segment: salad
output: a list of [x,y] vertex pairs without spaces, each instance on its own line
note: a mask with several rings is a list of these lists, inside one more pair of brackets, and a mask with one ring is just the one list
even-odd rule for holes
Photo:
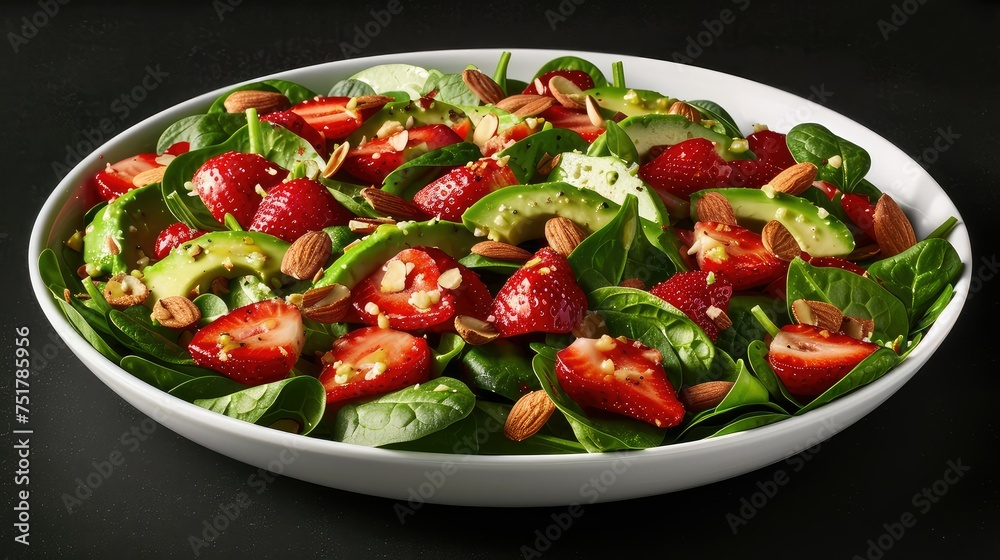
[[[954,217],[921,240],[893,198],[865,179],[871,161],[865,149],[813,122],[779,132],[757,123],[747,136],[723,107],[709,100],[684,100],[628,86],[622,63],[613,64],[610,81],[596,65],[575,56],[555,58],[524,82],[506,74],[510,55],[505,52],[490,75],[473,66],[454,74],[402,64],[374,66],[333,84],[324,94],[281,79],[246,84],[223,94],[202,114],[186,116],[163,131],[155,149],[106,166],[85,187],[102,200],[79,218],[77,231],[57,250],[47,249],[38,257],[41,276],[68,320],[97,351],[133,375],[171,395],[230,417],[312,437],[394,449],[491,454],[579,453],[648,448],[739,432],[806,413],[882,376],[907,357],[948,304],[963,263],[947,239]],[[504,437],[476,438],[487,423],[503,425]]]

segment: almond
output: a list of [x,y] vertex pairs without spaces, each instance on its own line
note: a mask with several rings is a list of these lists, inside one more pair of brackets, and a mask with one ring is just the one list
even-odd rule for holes
[[869,339],[874,330],[874,319],[865,319],[849,316],[844,316],[840,327],[840,331],[847,335],[859,340]]
[[105,288],[103,292],[105,299],[111,306],[118,308],[123,308],[135,305],[142,304],[147,298],[149,294],[148,288],[136,277],[123,273],[119,273],[113,277],[105,284]]
[[604,128],[606,127],[605,120],[600,110],[600,107],[596,100],[593,96],[588,95],[585,100],[585,104],[588,116],[591,122],[595,127]]
[[134,176],[132,182],[136,188],[162,182],[166,168],[166,166],[161,166],[146,170]]
[[713,305],[710,305],[706,310],[706,314],[716,325],[720,331],[730,328],[733,324],[731,319],[724,310]]
[[312,231],[302,235],[292,243],[282,258],[280,270],[284,273],[298,280],[304,280],[312,278],[320,268],[325,265],[332,252],[332,243],[328,234],[322,231]]
[[768,183],[775,191],[798,196],[812,185],[816,178],[817,172],[817,167],[813,164],[809,162],[802,162],[789,167],[782,171]]
[[350,306],[350,291],[347,287],[340,284],[332,284],[327,286],[311,289],[305,292],[302,297],[301,308],[302,315],[307,318],[321,323],[328,324],[339,322],[343,320]]
[[323,178],[329,178],[335,175],[345,160],[346,156],[350,149],[350,144],[347,140],[342,143],[337,145],[329,156],[329,160],[322,173]]
[[216,276],[212,281],[210,285],[211,293],[220,297],[230,293],[229,284],[229,279],[223,276]]
[[462,72],[462,80],[474,95],[478,98],[485,104],[496,104],[504,98],[505,94],[501,86],[490,77],[478,70],[474,69],[467,69]]
[[512,113],[517,110],[532,102],[538,101],[540,99],[548,99],[553,100],[540,95],[530,94],[516,94],[504,98],[496,103],[496,107]]
[[548,175],[558,164],[562,155],[557,153],[554,157],[545,152],[539,160],[536,167],[537,172],[542,175]]
[[190,300],[181,296],[169,296],[157,300],[152,311],[152,318],[162,325],[170,328],[183,329],[195,326],[201,320],[202,316],[200,309]]
[[290,102],[284,94],[274,91],[252,90],[242,90],[234,92],[228,96],[224,102],[224,106],[228,113],[243,113],[249,109],[253,108],[260,114],[264,114],[272,112],[284,110],[291,106]]
[[454,320],[454,325],[457,333],[469,344],[474,346],[484,344],[492,341],[499,337],[499,333],[493,324],[470,316],[461,315],[457,315]]
[[697,412],[717,407],[722,402],[735,383],[728,381],[711,381],[689,386],[681,390],[678,396],[686,411],[691,412]]
[[405,219],[425,219],[426,215],[422,210],[413,203],[394,194],[382,190],[376,187],[367,187],[361,191],[361,195],[373,208],[377,212],[398,220]]
[[668,108],[668,114],[677,114],[682,116],[694,123],[701,123],[701,116],[699,111],[694,107],[682,101],[676,101]]
[[737,225],[736,215],[732,206],[728,199],[723,195],[717,192],[707,192],[698,199],[696,209],[698,221],[705,222],[715,222],[727,225]]
[[832,332],[839,332],[844,318],[840,309],[830,303],[818,301],[801,299],[798,299],[792,302],[792,313],[798,323],[816,326],[822,329]]
[[572,252],[583,240],[587,235],[576,223],[569,219],[564,217],[555,217],[550,219],[546,222],[544,230],[546,240],[553,249],[564,256],[569,256]]
[[473,253],[487,258],[500,260],[526,262],[534,257],[532,253],[515,245],[494,241],[482,241],[472,246],[471,251]]
[[505,436],[514,441],[522,441],[536,434],[544,425],[555,411],[556,407],[553,402],[543,390],[535,390],[521,397],[513,406],[505,422],[504,431]]
[[348,224],[351,232],[360,235],[368,235],[375,232],[378,227],[385,224],[396,224],[395,220],[388,218],[379,218],[355,217],[350,220]]
[[883,194],[877,202],[873,216],[874,233],[883,257],[891,257],[904,251],[916,244],[915,234],[911,224],[901,209],[889,195]]
[[363,111],[371,109],[378,109],[390,102],[395,101],[393,97],[378,95],[365,95],[356,97],[353,99],[354,103],[353,111]]
[[526,103],[519,108],[513,111],[513,115],[520,118],[525,118],[535,116],[543,112],[555,104],[555,99],[545,96],[536,96],[539,97]]
[[586,108],[585,97],[581,95],[583,91],[570,80],[562,76],[556,75],[549,80],[548,89],[556,100],[565,107],[578,110]]
[[476,127],[473,134],[473,143],[482,148],[489,140],[495,136],[499,125],[499,118],[490,112],[482,117]]
[[766,250],[779,259],[786,261],[790,261],[802,254],[802,250],[793,236],[785,226],[780,222],[776,220],[772,220],[765,225],[761,232],[762,244]]

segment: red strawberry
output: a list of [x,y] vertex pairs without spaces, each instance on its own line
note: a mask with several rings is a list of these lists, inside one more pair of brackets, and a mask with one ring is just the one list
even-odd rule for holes
[[859,228],[871,239],[875,239],[874,224],[874,217],[875,206],[871,204],[868,196],[859,194],[846,193],[841,196],[841,204],[845,212],[854,224]]
[[639,177],[658,193],[664,193],[687,200],[691,193],[705,189],[725,186],[730,170],[729,165],[718,155],[711,141],[703,138],[693,138],[669,147],[655,158],[639,167]]
[[580,322],[587,308],[586,296],[576,282],[573,272],[565,258],[554,250],[546,247],[535,253],[535,257],[511,275],[500,290],[492,305],[491,310],[495,325],[502,336],[507,337],[531,332],[568,333]]
[[154,251],[156,259],[162,259],[166,257],[172,249],[206,233],[205,231],[200,230],[193,228],[182,222],[177,222],[167,227],[160,232],[157,237],[154,244]]
[[764,286],[783,276],[787,272],[788,263],[777,258],[764,248],[760,234],[736,225],[729,225],[713,222],[697,222],[695,226],[695,242],[691,249],[695,251],[699,269],[708,272],[715,272],[717,276],[726,278],[737,291]]
[[723,312],[728,311],[728,304],[733,291],[733,286],[726,278],[702,271],[678,272],[667,280],[650,288],[650,293],[666,301],[681,310],[697,324],[698,324],[714,343],[719,333],[719,328],[709,314],[709,308],[713,307]]
[[839,191],[839,189],[833,184],[826,181],[817,180],[813,182],[813,186],[818,189],[822,191],[830,200],[834,200]]
[[754,133],[747,137],[749,148],[756,156],[756,160],[740,160],[734,161],[729,164],[733,171],[728,181],[731,186],[742,187],[759,188],[775,177],[780,172],[796,163],[787,147],[784,134],[765,130]]
[[288,175],[288,171],[259,155],[240,152],[227,152],[207,160],[195,173],[192,180],[197,193],[215,219],[222,222],[226,213],[232,214],[242,226],[250,224],[261,201],[261,195],[258,190],[266,191],[283,180]]
[[570,109],[557,104],[542,112],[539,116],[553,125],[553,127],[571,130],[577,133],[588,142],[592,142],[606,130],[602,127],[595,126],[585,111]]
[[[371,139],[366,143],[349,151],[343,164],[343,169],[355,177],[365,182],[380,185],[388,174],[405,162],[421,154],[452,144],[462,142],[462,138],[449,127],[442,124],[432,124],[404,130],[388,137]],[[395,146],[403,146],[403,150],[397,150]]]
[[197,365],[217,371],[238,382],[252,386],[277,381],[286,377],[297,360],[305,342],[305,337],[302,320],[298,308],[279,299],[272,299],[250,304],[233,310],[200,329],[189,342],[188,349]]
[[323,135],[310,125],[298,114],[290,110],[268,113],[259,117],[261,121],[281,126],[299,136],[311,144],[318,154],[325,158],[327,154],[326,141]]
[[334,342],[332,350],[325,355],[322,360],[325,366],[319,377],[327,392],[327,403],[332,404],[362,397],[369,397],[401,389],[428,380],[430,373],[431,352],[425,339],[400,331],[375,327],[365,327],[351,332]]
[[333,196],[326,187],[317,181],[306,178],[301,178],[278,184],[271,188],[260,204],[249,225],[248,230],[267,233],[291,243],[307,232],[320,230],[333,225],[346,225],[352,216]]
[[483,156],[490,156],[501,151],[510,145],[529,136],[537,131],[541,130],[541,126],[537,121],[533,121],[536,125],[531,127],[525,119],[523,121],[503,129],[484,143],[481,149]]
[[556,372],[560,387],[578,404],[631,417],[661,428],[669,428],[677,425],[682,421],[685,411],[668,379],[662,364],[662,355],[656,350],[622,337],[617,339],[605,335],[598,339],[578,338],[571,345],[557,353]]
[[176,156],[190,151],[190,143],[187,141],[181,141],[173,144],[164,150],[164,155],[171,155]]
[[802,258],[814,266],[821,267],[834,267],[849,271],[862,276],[866,275],[866,270],[853,262],[843,258],[831,256],[817,257],[812,257],[804,253]]
[[322,134],[327,142],[337,142],[344,139],[360,127],[363,121],[379,110],[385,104],[375,105],[362,111],[347,110],[351,97],[338,96],[328,97],[318,96],[295,105],[289,109],[304,119],[309,125]]
[[463,212],[484,196],[500,188],[519,183],[511,168],[505,165],[501,166],[492,158],[486,157],[465,166],[457,167],[424,187],[414,195],[413,202],[428,215],[455,222],[461,222]]
[[878,348],[876,344],[855,339],[843,333],[834,333],[806,324],[785,325],[771,342],[767,356],[769,364],[792,396],[799,400],[808,401],[826,391]]
[[[580,89],[585,91],[595,87],[594,82],[590,75],[581,70],[574,70],[558,69],[547,72],[532,82],[524,89],[523,94],[530,94],[543,95],[551,97],[553,96],[549,90],[548,84],[552,77],[557,76],[563,77],[571,81]],[[540,91],[538,85],[542,85]]]
[[160,156],[154,153],[141,153],[112,164],[108,164],[105,169],[99,172],[92,178],[100,197],[109,202],[137,187],[133,183],[134,177],[145,171],[163,166],[155,160]]

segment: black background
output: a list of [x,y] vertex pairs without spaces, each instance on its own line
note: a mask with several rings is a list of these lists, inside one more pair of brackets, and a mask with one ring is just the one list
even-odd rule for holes
[[[877,131],[926,166],[959,207],[974,237],[973,296],[946,342],[920,373],[879,409],[825,443],[790,460],[707,487],[631,501],[591,506],[543,552],[543,557],[655,556],[688,558],[696,555],[793,558],[969,558],[996,555],[1000,497],[996,488],[997,413],[996,303],[997,117],[1000,9],[984,1],[890,0],[817,4],[795,1],[598,3],[546,0],[445,6],[401,0],[402,10],[355,56],[463,47],[535,47],[605,51],[670,60],[729,7],[737,16],[691,63],[769,84],[805,97],[824,90],[827,106]],[[202,536],[203,524],[244,492],[253,500],[198,557],[401,557],[518,558],[565,508],[513,509],[462,508],[426,505],[400,523],[391,502],[278,477],[260,493],[248,481],[256,469],[200,447],[151,422],[99,382],[58,340],[33,299],[26,272],[28,232],[40,206],[59,180],[52,166],[104,119],[112,119],[115,134],[157,112],[205,91],[276,71],[345,58],[342,48],[385,2],[242,2],[218,16],[219,1],[122,6],[73,1],[64,5],[16,50],[9,41],[45,2],[4,4],[2,12],[2,142],[0,257],[4,270],[0,415],[5,436],[0,447],[0,551],[12,557],[188,558],[194,555],[188,536]],[[36,356],[31,391],[30,547],[14,543],[13,357],[14,327],[27,325]],[[125,459],[89,498],[68,513],[62,497],[116,451]],[[149,64],[170,74],[135,109],[117,110],[114,101],[140,83]],[[911,501],[958,460],[970,469],[925,511]],[[789,480],[734,533],[727,519],[782,473]],[[917,523],[892,538],[884,525],[896,523],[909,512]],[[943,131],[954,139],[941,150],[933,147]],[[145,441],[122,436],[136,428]],[[871,548],[880,539],[888,553]]]

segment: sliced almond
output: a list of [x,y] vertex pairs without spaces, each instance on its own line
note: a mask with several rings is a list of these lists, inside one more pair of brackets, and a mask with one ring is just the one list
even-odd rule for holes
[[162,325],[170,328],[185,329],[197,325],[202,317],[200,309],[190,300],[181,296],[169,296],[157,300],[152,311],[152,318]]
[[840,327],[840,331],[847,335],[859,340],[869,339],[874,330],[874,319],[865,319],[849,316],[844,316]]
[[816,178],[818,167],[812,163],[808,162],[802,162],[791,166],[782,171],[768,183],[775,191],[793,195],[799,195],[812,186]]
[[595,127],[604,128],[606,127],[605,120],[600,110],[600,107],[596,100],[593,96],[588,95],[585,100],[585,104],[588,116],[591,122]]
[[496,241],[483,241],[475,244],[471,248],[471,252],[486,258],[509,261],[526,262],[534,257],[532,253],[515,245]]
[[548,81],[548,90],[559,103],[565,107],[578,110],[586,108],[585,98],[582,94],[582,90],[573,82],[563,76],[555,75]]
[[505,422],[504,433],[507,438],[516,441],[522,441],[534,435],[540,430],[553,414],[556,408],[554,403],[543,390],[535,390],[521,397],[513,406]]
[[506,95],[500,85],[489,76],[478,70],[474,69],[467,69],[462,72],[462,79],[471,92],[485,104],[496,104],[502,100]]
[[696,209],[698,221],[705,222],[712,222],[721,223],[727,225],[737,225],[737,219],[733,208],[729,200],[723,195],[717,192],[707,192],[698,199]]
[[329,178],[337,173],[345,160],[350,148],[350,144],[347,140],[342,143],[337,145],[329,157],[328,163],[322,172],[322,176],[325,178]]
[[543,175],[548,175],[558,164],[561,158],[561,154],[556,154],[554,157],[545,152],[536,166],[536,170]]
[[761,232],[762,244],[766,250],[779,259],[786,261],[790,261],[802,254],[801,248],[798,244],[794,237],[782,223],[776,220],[772,220],[765,225]]
[[393,97],[378,95],[365,95],[356,97],[352,100],[355,102],[354,107],[354,111],[363,111],[379,109],[386,104],[395,101]]
[[832,332],[839,332],[844,318],[840,309],[830,303],[818,301],[801,299],[798,299],[792,302],[792,313],[798,323],[816,326],[822,329]]
[[375,187],[367,187],[361,191],[361,195],[373,208],[377,212],[384,215],[389,216],[397,220],[410,219],[416,219],[421,220],[426,218],[426,214],[418,207],[413,203],[394,194],[387,192]]
[[166,166],[160,166],[154,168],[148,169],[134,176],[132,182],[134,187],[143,187],[152,184],[161,183],[163,179],[166,168]]
[[699,111],[694,107],[682,101],[676,101],[668,108],[668,114],[677,114],[682,116],[694,123],[701,123],[701,116]]
[[347,287],[340,284],[332,284],[327,286],[311,289],[305,292],[302,297],[301,308],[302,315],[307,318],[325,324],[329,324],[342,321],[350,307],[350,291]]
[[891,257],[904,251],[916,244],[915,234],[911,224],[901,209],[889,195],[883,194],[877,202],[873,216],[874,233],[883,257]]
[[302,235],[292,243],[282,258],[280,269],[283,273],[299,280],[311,279],[321,267],[325,265],[332,252],[332,243],[329,235],[322,231],[312,231]]
[[482,148],[489,140],[495,136],[499,125],[499,119],[495,114],[489,113],[481,118],[473,133],[473,143]]
[[404,129],[388,138],[388,143],[396,152],[402,152],[406,148],[409,141],[409,134],[407,130]]
[[730,328],[733,324],[731,318],[727,315],[725,311],[720,308],[713,305],[710,305],[706,310],[706,315],[713,321],[720,331]]
[[288,98],[281,92],[257,90],[242,90],[234,92],[228,96],[224,102],[224,106],[228,113],[238,114],[243,113],[252,108],[260,114],[264,114],[289,108],[291,104]]
[[678,397],[687,412],[698,412],[716,407],[721,403],[732,388],[735,383],[728,381],[710,381],[686,387],[680,391]]
[[111,255],[117,255],[121,253],[121,247],[116,239],[112,235],[108,235],[105,240],[106,246],[108,250]]
[[351,232],[360,235],[368,235],[375,232],[380,225],[393,224],[397,222],[391,218],[378,218],[356,217],[347,222]]
[[474,346],[484,344],[493,341],[499,337],[499,333],[493,324],[470,316],[461,315],[457,315],[454,320],[454,325],[457,333],[469,344]]
[[568,256],[583,240],[587,235],[576,223],[569,219],[564,217],[555,217],[550,219],[546,222],[544,230],[546,240],[553,249],[564,256]]
[[149,294],[148,288],[137,278],[128,274],[120,273],[109,279],[105,286],[103,293],[106,301],[112,306],[118,308],[123,308],[135,305],[142,304],[147,298]]

